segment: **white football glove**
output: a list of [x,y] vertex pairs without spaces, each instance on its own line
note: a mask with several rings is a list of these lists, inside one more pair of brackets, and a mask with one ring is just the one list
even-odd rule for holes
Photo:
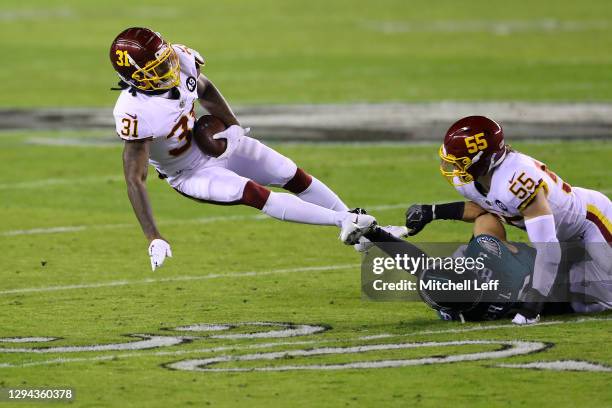
[[217,157],[217,159],[223,159],[227,157],[237,148],[242,137],[247,136],[250,131],[250,128],[243,128],[238,125],[232,125],[226,129],[212,136],[213,139],[226,139],[227,143],[226,149],[224,153]]
[[172,257],[171,249],[169,243],[162,239],[154,239],[150,244],[148,250],[150,258],[152,270],[153,272],[157,267],[161,267],[166,257]]
[[513,317],[512,323],[518,325],[524,325],[535,324],[539,322],[540,320],[540,316],[539,314],[534,318],[531,319],[524,316],[520,313],[517,313],[514,318]]

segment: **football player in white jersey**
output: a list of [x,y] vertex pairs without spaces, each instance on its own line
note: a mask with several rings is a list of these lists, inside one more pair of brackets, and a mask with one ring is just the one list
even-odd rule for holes
[[[335,225],[341,228],[340,239],[346,243],[353,244],[376,223],[372,216],[350,212],[340,198],[324,184],[301,169],[291,160],[247,135],[218,89],[199,71],[205,62],[199,53],[183,45],[170,44],[157,33],[145,28],[134,27],[124,30],[114,40],[110,49],[110,60],[120,79],[121,92],[113,111],[118,136],[124,140],[123,163],[129,198],[149,244],[149,253],[152,269],[161,266],[167,256],[171,256],[170,245],[161,235],[155,223],[145,185],[148,163],[154,166],[162,178],[181,194],[200,201],[225,205],[240,204],[254,207],[275,218],[288,221],[322,225]],[[206,155],[192,141],[196,100],[211,114],[223,121],[228,128],[214,137],[228,141],[225,152],[217,157]],[[271,192],[265,185],[280,186],[294,194]]]
[[502,128],[497,122],[482,116],[470,116],[459,120],[449,128],[439,152],[441,160],[440,171],[467,201],[430,205],[413,205],[406,211],[406,225],[410,230],[409,235],[415,235],[424,228],[426,224],[436,219],[451,219],[471,222],[486,212],[495,214],[507,223],[526,230],[529,238],[537,250],[531,287],[526,296],[526,305],[512,321],[520,325],[538,322],[542,303],[550,296],[562,259],[561,243],[581,242],[589,255],[571,265],[569,275],[570,292],[584,295],[583,300],[572,303],[576,312],[590,312],[612,308],[612,203],[606,196],[597,191],[571,186],[539,161],[512,149],[505,142]]

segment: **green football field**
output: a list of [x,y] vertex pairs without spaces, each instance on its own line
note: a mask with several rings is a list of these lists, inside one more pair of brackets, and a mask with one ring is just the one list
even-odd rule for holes
[[172,42],[184,43],[200,51],[208,61],[204,70],[234,103],[310,103],[376,101],[469,100],[532,100],[593,101],[612,100],[612,52],[612,3],[607,0],[571,1],[520,0],[501,2],[482,0],[407,1],[403,0],[296,0],[152,1],[145,2],[62,0],[3,0],[0,9],[0,36],[4,58],[0,67],[0,77],[4,78],[0,103],[4,107],[59,106],[111,106],[117,95],[109,90],[117,81],[108,58],[110,43],[119,32],[129,26],[146,25],[161,32]]
[[[577,360],[610,370],[612,354],[608,346],[612,325],[610,314],[545,318],[543,325],[515,328],[506,321],[465,325],[441,321],[423,304],[412,302],[365,302],[360,297],[359,254],[338,242],[336,228],[290,224],[260,217],[257,211],[245,208],[202,205],[181,197],[151,173],[148,185],[161,231],[173,246],[174,257],[155,273],[150,272],[146,244],[130,208],[121,176],[120,144],[86,144],[99,139],[102,133],[2,133],[0,194],[2,198],[0,311],[1,333],[0,388],[72,388],[75,392],[74,406],[168,407],[173,406],[449,406],[537,406],[542,407],[611,406],[610,372],[536,370],[498,365]],[[352,206],[365,206],[384,223],[402,223],[404,208],[411,203],[458,199],[437,171],[436,145],[309,145],[289,144],[275,146],[335,189]],[[612,153],[612,143],[565,142],[514,146],[541,159],[572,184],[604,190],[610,195],[607,161]],[[468,224],[443,222],[430,226],[413,241],[467,241],[471,232]],[[371,368],[389,361],[402,361],[399,367]],[[525,239],[524,234],[512,231],[512,238]],[[192,372],[188,367],[213,370]],[[190,332],[179,328],[195,325]]]
[[[74,389],[77,407],[181,407],[223,406],[284,407],[354,406],[475,407],[612,407],[612,351],[607,348],[612,330],[612,313],[544,318],[540,325],[514,328],[508,320],[471,325],[439,321],[433,310],[418,302],[367,302],[360,298],[360,255],[339,242],[337,228],[298,225],[271,220],[248,208],[201,205],[180,196],[151,172],[148,185],[159,227],[172,246],[174,256],[154,273],[150,270],[147,246],[128,201],[122,176],[121,143],[109,143],[115,131],[0,131],[0,360],[0,406],[37,407],[44,403],[5,401],[6,389]],[[3,0],[0,9],[0,42],[2,49],[0,108],[112,107],[118,94],[109,90],[118,80],[108,61],[108,47],[117,33],[128,26],[145,25],[159,31],[172,42],[183,43],[201,52],[208,61],[204,70],[233,105],[444,101],[612,102],[612,1],[518,1],[287,0],[159,1]],[[383,224],[401,224],[407,205],[460,199],[438,172],[437,145],[373,144],[280,144],[273,146],[332,187],[351,206],[365,207]],[[612,197],[609,164],[612,142],[611,140],[512,144],[544,162],[570,184],[599,190]],[[465,242],[472,236],[469,224],[441,222],[430,225],[411,242]],[[525,240],[525,233],[509,229],[510,239]]]

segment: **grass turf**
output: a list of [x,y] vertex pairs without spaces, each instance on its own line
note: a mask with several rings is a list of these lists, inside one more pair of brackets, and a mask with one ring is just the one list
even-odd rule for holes
[[[527,406],[558,407],[578,405],[607,406],[612,402],[608,373],[536,371],[494,367],[497,362],[512,363],[568,359],[589,361],[612,365],[612,353],[605,347],[611,328],[609,320],[522,328],[513,327],[453,333],[420,333],[425,330],[435,331],[478,327],[438,321],[433,312],[420,303],[377,303],[360,301],[358,255],[337,241],[335,228],[307,226],[255,218],[256,210],[201,205],[182,198],[151,174],[148,186],[162,233],[172,242],[174,256],[156,273],[150,273],[145,243],[128,202],[121,176],[120,146],[96,147],[41,146],[27,143],[32,133],[3,133],[0,153],[2,225],[0,232],[2,283],[0,287],[0,336],[60,336],[52,345],[85,345],[128,341],[123,335],[131,333],[169,334],[161,330],[187,324],[262,321],[328,324],[332,328],[325,333],[285,340],[248,340],[208,339],[152,351],[55,353],[47,354],[3,353],[0,362],[0,387],[73,387],[76,391],[75,406],[260,406],[448,406]],[[435,145],[277,145],[278,149],[333,187],[350,205],[370,207],[382,223],[402,223],[404,206],[410,203],[449,200],[459,198],[438,174]],[[480,340],[535,340],[555,344],[543,353],[503,359],[397,368],[333,371],[214,373],[171,371],[160,365],[183,359],[329,346],[347,346],[414,341]],[[570,184],[603,190],[610,196],[606,160],[612,151],[611,143],[569,142],[519,145],[515,147],[544,161]],[[250,367],[263,365],[333,363],[368,360],[411,358],[492,350],[497,346],[472,345],[284,359],[280,361],[225,363],[217,367]],[[442,221],[429,226],[415,241],[464,241],[470,237],[469,225]],[[123,280],[129,284],[40,292],[3,293],[13,289],[115,282]],[[78,228],[71,232],[10,235],[20,230],[58,227]],[[247,347],[273,341],[311,341],[305,345],[288,344],[259,349]],[[68,133],[42,133],[48,138],[96,137],[100,134]],[[383,333],[400,337],[363,340],[357,338]],[[309,266],[336,266],[340,269],[297,271]],[[224,351],[208,352],[194,350],[216,346],[229,346]],[[208,279],[160,281],[214,275],[222,276]],[[232,276],[248,271],[273,273],[260,275]],[[512,238],[525,239],[523,233],[512,230]],[[68,358],[85,359],[71,362],[49,360]],[[158,351],[185,354],[153,355]],[[37,346],[31,343],[3,347]]]
[[564,0],[555,2],[523,0],[492,4],[486,0],[454,1],[411,1],[385,0],[325,1],[231,0],[213,3],[190,0],[175,4],[154,0],[141,5],[115,0],[96,2],[56,0],[3,0],[0,30],[5,58],[0,66],[0,75],[5,79],[0,99],[1,107],[62,106],[112,106],[117,94],[108,90],[117,80],[108,59],[108,49],[114,36],[128,26],[145,25],[161,32],[172,42],[184,43],[200,51],[209,61],[204,71],[234,103],[303,103],[379,101],[467,100],[608,101],[612,99],[612,85],[608,78],[612,68],[612,57],[608,51],[612,46],[612,2],[601,0],[579,2]]

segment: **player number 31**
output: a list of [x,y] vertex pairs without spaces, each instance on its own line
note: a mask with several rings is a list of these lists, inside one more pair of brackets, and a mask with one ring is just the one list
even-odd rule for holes
[[138,137],[138,120],[134,119],[123,118],[122,121],[123,127],[121,130],[121,135],[126,136]]

